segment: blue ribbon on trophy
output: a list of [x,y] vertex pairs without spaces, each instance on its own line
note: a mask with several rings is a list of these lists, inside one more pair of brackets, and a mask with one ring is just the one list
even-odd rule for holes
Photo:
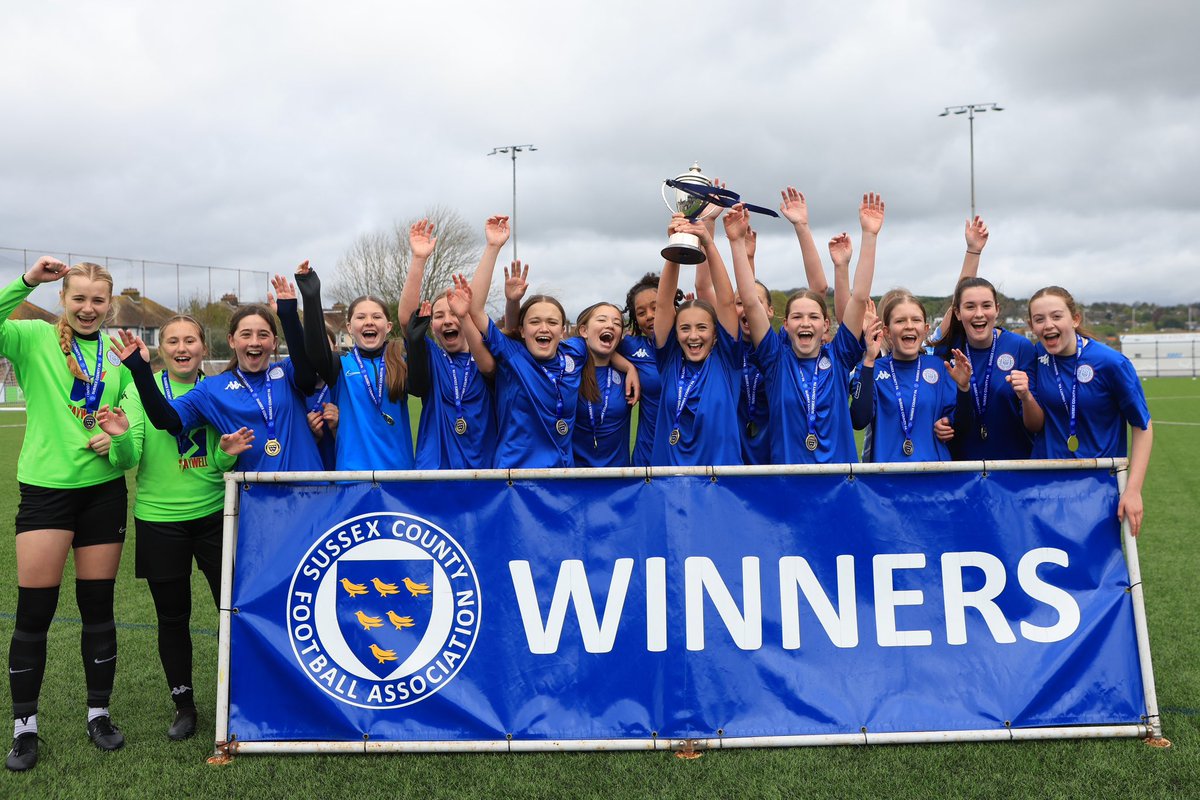
[[[730,208],[742,202],[739,194],[729,189],[716,186],[712,180],[702,174],[699,164],[695,162],[688,172],[664,181],[662,193],[664,201],[673,213],[680,213],[693,222],[715,216],[716,208]],[[685,233],[672,233],[668,244],[661,252],[662,257],[671,262],[683,265],[695,265],[707,260],[696,236]],[[750,211],[778,218],[778,213],[771,209],[743,202],[744,207]],[[675,190],[674,202],[667,198],[667,188]]]

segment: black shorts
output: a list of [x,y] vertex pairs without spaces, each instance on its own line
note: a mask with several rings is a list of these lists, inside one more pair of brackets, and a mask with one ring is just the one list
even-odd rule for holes
[[155,522],[136,519],[135,556],[135,577],[153,581],[171,581],[191,576],[193,556],[199,568],[207,575],[211,570],[219,576],[223,533],[223,511],[193,520],[174,522]]
[[17,534],[35,530],[69,530],[75,534],[71,545],[76,548],[102,544],[123,543],[125,539],[127,516],[127,490],[125,477],[122,476],[94,486],[66,489],[49,488],[19,483],[20,498],[15,527]]

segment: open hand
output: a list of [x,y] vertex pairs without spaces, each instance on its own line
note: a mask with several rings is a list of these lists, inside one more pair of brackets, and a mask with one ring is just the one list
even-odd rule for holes
[[864,234],[877,234],[880,230],[884,221],[885,205],[880,195],[873,193],[863,194],[863,199],[859,211],[859,216],[861,228]]
[[427,219],[421,219],[411,225],[409,233],[409,243],[412,256],[417,259],[428,259],[436,245],[436,238],[434,234],[434,225]]
[[232,433],[224,434],[220,437],[219,448],[229,456],[237,456],[244,452],[251,449],[255,437],[253,431],[249,428],[243,427]]

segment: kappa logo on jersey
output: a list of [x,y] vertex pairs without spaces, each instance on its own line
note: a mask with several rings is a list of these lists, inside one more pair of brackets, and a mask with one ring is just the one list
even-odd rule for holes
[[649,358],[649,354],[644,347],[640,347],[638,350],[633,353],[632,357],[637,358]]
[[225,390],[238,390],[243,388],[243,384],[237,380],[232,380],[227,383]]
[[1076,375],[1079,382],[1084,383],[1088,383],[1094,378],[1094,371],[1091,365],[1085,364],[1079,366]]
[[1043,365],[1048,366],[1050,362],[1050,354],[1044,354],[1038,358],[1039,363]]
[[929,384],[937,384],[939,380],[939,374],[934,368],[927,368],[922,371],[922,379]]
[[1002,371],[1010,371],[1015,365],[1015,360],[1012,354],[1004,353],[997,358],[996,363],[997,368]]
[[378,512],[343,520],[320,536],[297,565],[289,591],[287,616],[289,635],[299,668],[332,699],[362,708],[399,708],[417,703],[436,693],[456,676],[473,650],[480,624],[481,599],[477,575],[465,551],[450,534],[427,520],[398,512]]
[[875,378],[877,381],[890,379],[891,375],[887,370],[882,370],[877,373],[876,374]]

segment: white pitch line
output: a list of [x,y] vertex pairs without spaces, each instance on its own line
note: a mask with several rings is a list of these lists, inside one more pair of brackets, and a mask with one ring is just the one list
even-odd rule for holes
[[1161,425],[1172,426],[1189,426],[1200,427],[1200,422],[1176,422],[1168,421],[1152,420],[1156,427]]

